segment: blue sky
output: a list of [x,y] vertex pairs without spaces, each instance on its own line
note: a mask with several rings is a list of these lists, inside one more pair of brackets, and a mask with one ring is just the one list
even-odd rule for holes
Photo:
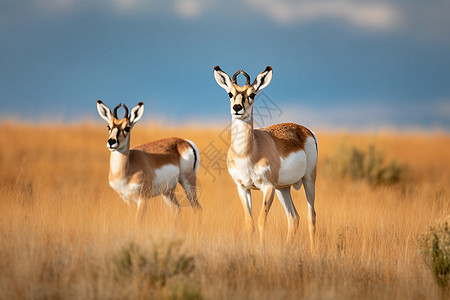
[[228,96],[214,81],[212,69],[216,64],[231,75],[241,67],[253,78],[269,64],[274,68],[274,76],[264,95],[281,109],[281,113],[266,122],[292,121],[315,128],[377,129],[384,128],[413,129],[450,129],[450,1],[441,0],[420,1],[406,0],[389,1],[339,0],[246,0],[242,1],[196,0],[172,0],[168,1],[146,0],[0,0],[0,118],[41,122],[89,120],[99,120],[94,103],[100,98],[110,107],[122,101],[131,106],[142,100],[146,106],[144,118],[146,122],[156,121],[171,125],[190,123],[220,126],[229,120]]

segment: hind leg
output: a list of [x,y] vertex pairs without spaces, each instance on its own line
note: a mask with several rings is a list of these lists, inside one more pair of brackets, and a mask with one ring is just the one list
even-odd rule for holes
[[180,211],[180,205],[175,195],[175,189],[171,189],[163,193],[162,197],[164,201],[173,211],[178,212]]
[[201,206],[198,201],[197,197],[196,176],[197,175],[193,174],[189,176],[180,176],[180,181],[179,181],[183,188],[190,203],[190,204],[194,210],[195,211],[201,211]]
[[288,225],[288,231],[286,241],[286,243],[290,243],[298,227],[299,223],[299,216],[295,208],[290,192],[290,187],[284,187],[286,188],[276,189],[276,193],[285,211],[287,217]]
[[315,178],[308,177],[304,177],[303,180],[304,187],[308,205],[308,223],[310,237],[311,247],[313,250],[315,246],[315,241],[316,219],[316,213],[314,208],[315,196]]

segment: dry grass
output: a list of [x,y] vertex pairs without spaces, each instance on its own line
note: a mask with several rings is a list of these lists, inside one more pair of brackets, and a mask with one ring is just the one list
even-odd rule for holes
[[[268,219],[267,245],[259,246],[256,239],[248,240],[245,235],[242,209],[233,183],[226,170],[215,172],[215,182],[202,166],[199,173],[200,196],[203,212],[200,222],[183,198],[181,216],[177,223],[159,197],[151,200],[144,225],[136,222],[134,214],[108,186],[107,179],[109,153],[106,148],[106,129],[99,124],[72,126],[32,126],[16,124],[1,124],[0,140],[0,296],[5,299],[27,298],[104,299],[110,298],[225,299],[266,299],[289,298],[328,299],[440,298],[444,295],[420,256],[418,238],[434,220],[446,217],[450,212],[450,136],[443,134],[409,134],[347,135],[346,139],[357,145],[364,146],[371,143],[384,150],[388,159],[395,159],[405,166],[406,176],[402,182],[393,186],[374,188],[363,182],[353,182],[321,174],[320,163],[329,156],[344,137],[338,134],[319,133],[319,174],[317,188],[318,252],[310,254],[306,220],[306,201],[303,191],[294,192],[294,200],[301,217],[299,232],[293,245],[285,248],[286,218],[279,202],[275,201]],[[226,145],[218,138],[219,130],[181,129],[166,129],[140,124],[133,131],[132,144],[174,135],[194,140],[201,151],[211,144],[226,152]],[[172,271],[179,261],[192,261],[196,268],[176,273]],[[170,272],[166,279],[149,281],[149,276],[155,272],[155,265],[160,272]],[[254,216],[258,215],[261,204],[261,194],[254,191]],[[124,254],[127,258],[124,270],[120,259]]]

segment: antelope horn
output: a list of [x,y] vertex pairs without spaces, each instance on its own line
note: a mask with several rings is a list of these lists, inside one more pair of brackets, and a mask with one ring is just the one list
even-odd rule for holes
[[129,113],[127,106],[124,104],[123,103],[123,107],[125,111],[124,119],[125,118],[129,118],[128,112]]
[[250,85],[250,77],[245,71],[241,70],[241,74],[243,74],[246,78],[246,85]]
[[122,103],[119,104],[114,108],[113,113],[113,117],[117,119],[118,118],[117,113],[118,107],[119,109],[122,105]]
[[233,76],[232,78],[232,82],[235,84],[237,84],[237,75],[242,72],[242,70],[238,70]]

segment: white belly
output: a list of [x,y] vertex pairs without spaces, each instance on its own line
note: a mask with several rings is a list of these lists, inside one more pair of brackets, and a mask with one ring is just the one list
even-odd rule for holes
[[167,165],[155,170],[155,176],[153,180],[151,188],[146,187],[142,190],[142,183],[136,183],[130,182],[125,179],[116,179],[109,182],[111,187],[123,198],[126,202],[133,201],[137,203],[141,197],[154,197],[174,188],[178,182],[179,176],[179,168],[174,165]]
[[155,177],[153,183],[152,196],[156,196],[175,187],[178,181],[179,177],[179,170],[178,166],[172,165],[165,165],[160,168],[155,170]]
[[304,177],[306,169],[306,153],[302,150],[300,151],[291,153],[286,157],[280,159],[281,165],[280,165],[278,185],[283,186],[291,185],[296,183],[300,181]]

